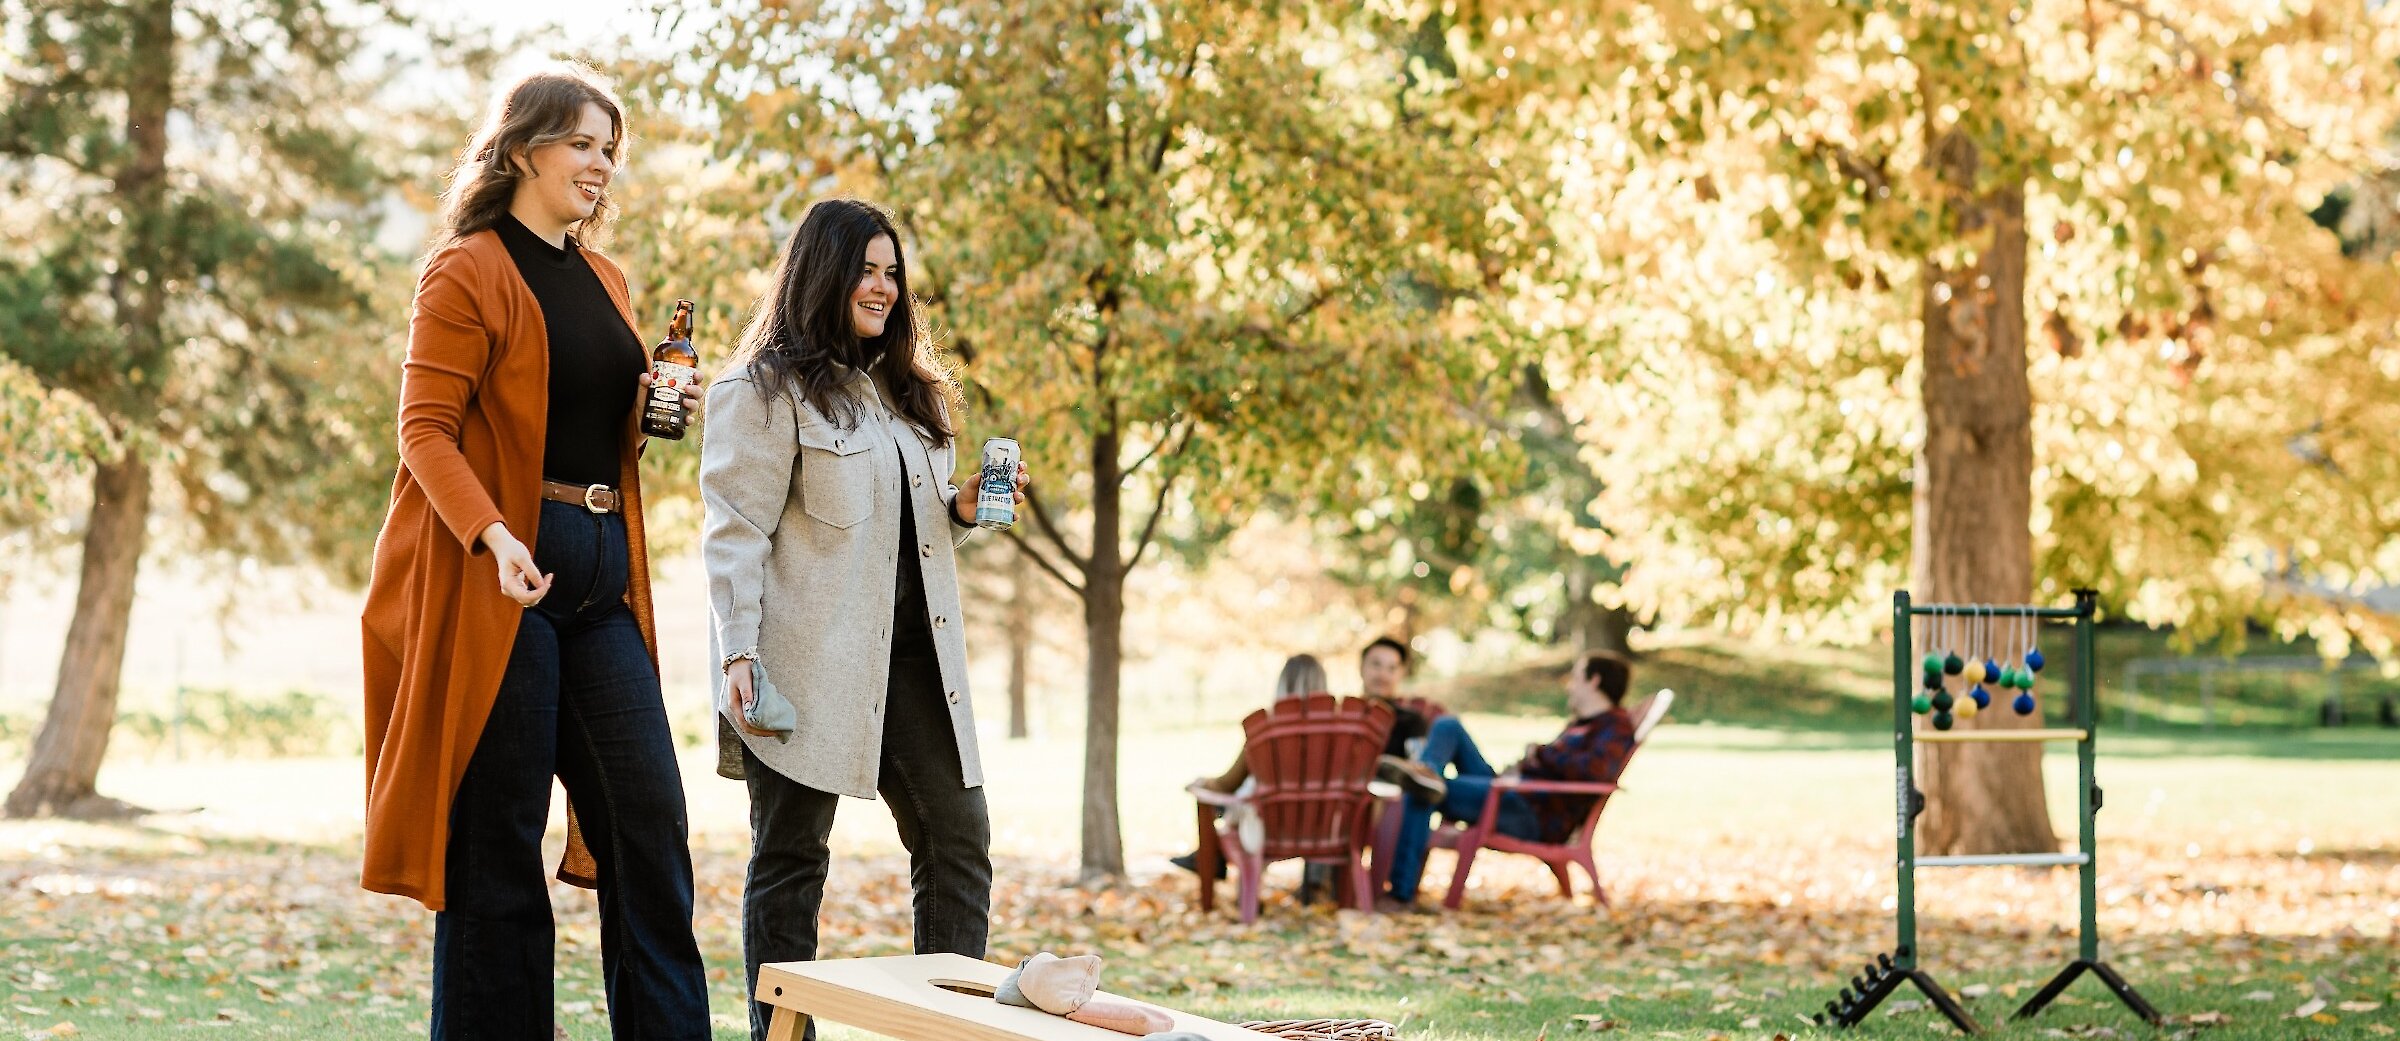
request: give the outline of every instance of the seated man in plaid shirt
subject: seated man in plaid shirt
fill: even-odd
[[[1412,908],[1431,836],[1431,818],[1436,809],[1451,820],[1473,823],[1479,819],[1497,773],[1455,716],[1433,720],[1423,746],[1412,759],[1386,755],[1379,762],[1378,776],[1401,786],[1406,793],[1387,896],[1378,903],[1386,911]],[[1632,677],[1629,661],[1606,651],[1581,655],[1563,677],[1572,721],[1551,743],[1529,746],[1527,755],[1505,774],[1530,780],[1615,782],[1633,748],[1635,723],[1620,705]],[[1495,830],[1528,841],[1557,842],[1567,838],[1586,816],[1596,796],[1560,793],[1532,794],[1502,791]]]

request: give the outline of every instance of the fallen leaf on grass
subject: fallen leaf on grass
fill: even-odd
[[[2335,1006],[2341,1011],[2355,1013],[2364,1013],[2374,1011],[2382,1007],[2380,1002],[2364,1001],[2344,1001]]]
[[[2212,1026],[2225,1025],[2231,1021],[2231,1017],[2225,1013],[2217,1011],[2205,1011],[2183,1016],[2171,1017],[2172,1021],[2181,1024],[2197,1026]]]
[[[2242,995],[2242,1000],[2256,1002],[2272,1001],[2276,997],[2275,992],[2260,990],[2248,992]]]
[[[2327,1006],[2327,1002],[2321,998],[2313,998],[2292,1012],[2285,1018],[2305,1018],[2312,1017],[2322,1012]]]
[[[1576,1029],[1588,1032],[1603,1032],[1618,1029],[1620,1024],[1600,1014],[1576,1014],[1570,1017]]]

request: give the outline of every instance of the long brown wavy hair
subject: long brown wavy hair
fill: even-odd
[[[443,195],[442,226],[431,247],[436,252],[497,224],[509,211],[518,182],[533,175],[527,156],[532,149],[570,137],[578,130],[585,104],[597,104],[610,116],[616,140],[612,161],[622,170],[629,142],[621,107],[612,91],[590,69],[572,65],[526,76],[495,96],[483,124],[459,159]],[[618,210],[605,190],[591,215],[573,226],[571,233],[578,244],[588,247],[600,246]]]
[[[943,366],[908,286],[909,270],[900,237],[890,214],[879,206],[857,199],[833,198],[814,203],[794,233],[772,277],[773,288],[756,303],[733,362],[751,367],[754,385],[767,400],[792,393],[837,425],[855,429],[861,417],[861,401],[842,390],[845,369],[862,369],[881,377],[898,413],[925,434],[945,443],[957,435],[946,408],[955,398],[955,383]],[[859,281],[869,245],[876,236],[890,237],[898,270],[896,299],[882,334],[866,341],[858,337],[851,324],[850,299]]]

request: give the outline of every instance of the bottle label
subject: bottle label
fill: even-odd
[[[681,421],[682,415],[681,389],[689,387],[696,388],[699,382],[697,370],[692,367],[666,362],[654,362],[647,409],[651,415]]]

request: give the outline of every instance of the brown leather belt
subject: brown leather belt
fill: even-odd
[[[606,514],[619,512],[621,504],[619,495],[615,490],[603,485],[584,486],[548,480],[543,481],[543,496],[547,499],[582,506],[594,514]]]

